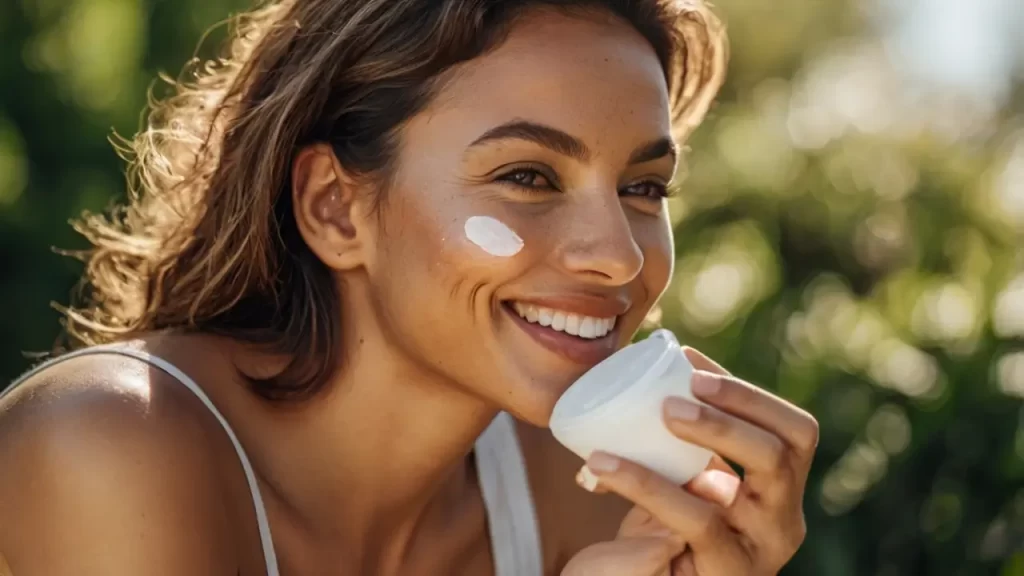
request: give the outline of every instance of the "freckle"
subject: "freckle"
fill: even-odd
[[[360,338],[359,340],[359,344],[364,344],[365,340],[364,338]]]

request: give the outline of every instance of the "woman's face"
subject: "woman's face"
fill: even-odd
[[[387,191],[371,259],[366,268],[377,319],[404,355],[475,395],[536,424],[545,424],[558,398],[578,376],[628,342],[669,282],[672,266],[672,238],[663,195],[675,169],[675,146],[671,143],[667,87],[654,49],[632,27],[611,19],[579,19],[540,10],[520,20],[501,47],[458,68],[430,106],[404,127],[395,173]]]

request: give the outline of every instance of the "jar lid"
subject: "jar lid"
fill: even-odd
[[[622,348],[586,372],[557,401],[550,419],[550,426],[563,428],[584,417],[597,416],[614,399],[629,391],[640,391],[647,387],[651,379],[661,374],[681,346],[672,331],[659,329],[643,340]]]

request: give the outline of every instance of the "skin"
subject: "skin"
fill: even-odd
[[[616,20],[535,13],[520,21],[502,46],[454,71],[435,102],[404,127],[395,177],[379,214],[371,209],[374,184],[349,175],[325,145],[308,146],[294,160],[295,218],[308,245],[336,274],[343,304],[343,368],[317,398],[297,405],[268,404],[244,389],[242,376],[268,375],[288,359],[269,357],[243,345],[210,335],[166,333],[132,343],[170,360],[200,383],[231,424],[250,457],[264,497],[283,574],[426,574],[492,574],[485,510],[469,453],[475,440],[500,409],[516,415],[540,522],[547,575],[774,575],[803,540],[802,492],[818,432],[813,418],[788,403],[733,377],[695,350],[686,350],[697,369],[694,392],[709,404],[691,421],[677,418],[680,399],[666,405],[665,422],[677,436],[705,445],[747,469],[742,480],[721,460],[683,489],[633,464],[595,455],[587,465],[601,479],[595,495],[573,483],[581,462],[555,442],[543,427],[559,395],[590,366],[556,354],[526,335],[501,302],[556,298],[566,302],[629,307],[617,320],[616,346],[624,346],[668,284],[673,263],[671,231],[660,192],[674,172],[675,157],[662,143],[670,133],[667,89],[655,54],[638,33]],[[106,355],[69,360],[38,375],[0,402],[0,470],[0,529],[0,548],[18,575],[264,574],[263,561],[249,491],[231,444],[209,412],[171,377],[131,359]],[[462,225],[473,214],[499,218],[525,239],[524,249],[508,259],[490,256],[464,238]],[[522,136],[521,126],[500,138],[479,140],[499,127],[524,120],[571,135],[577,150]],[[631,164],[641,150],[664,152]]]

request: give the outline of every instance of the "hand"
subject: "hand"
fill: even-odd
[[[587,476],[597,479],[597,490],[616,492],[637,505],[626,517],[615,540],[585,548],[566,565],[562,576],[773,576],[791,559],[805,538],[806,528],[802,507],[803,494],[818,438],[818,424],[810,414],[775,396],[738,379],[695,349],[684,349],[695,369],[692,385],[694,395],[710,406],[704,406],[676,397],[665,402],[664,416],[668,429],[680,438],[703,446],[741,465],[745,472],[742,480],[725,460],[716,455],[708,469],[681,489],[666,479],[630,461],[599,452],[592,455],[580,475],[581,485],[586,485]]]

